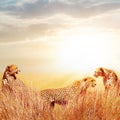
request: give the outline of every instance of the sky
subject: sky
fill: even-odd
[[[58,72],[87,72],[93,70],[98,67],[106,67],[120,71],[120,21],[120,0],[4,0],[0,2],[0,73],[4,70],[6,66],[10,64],[14,64],[18,65],[23,73],[29,72],[27,73]]]

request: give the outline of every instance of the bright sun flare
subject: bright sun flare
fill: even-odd
[[[83,70],[92,71],[90,70],[107,64],[107,61],[109,57],[110,53],[108,52],[109,50],[109,48],[107,48],[107,43],[110,39],[110,35],[105,33],[100,32],[96,32],[95,30],[93,31],[86,31],[80,35],[73,33],[70,35],[63,35],[62,41],[59,45],[57,49],[57,59],[59,66],[62,66],[64,70],[71,71],[81,71],[79,70],[85,71]]]

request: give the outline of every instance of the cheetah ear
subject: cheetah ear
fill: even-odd
[[[103,70],[103,68],[101,67],[98,69]]]
[[[88,81],[87,80],[87,78],[84,78],[84,82]]]
[[[104,70],[101,66],[100,70],[103,74],[104,72]]]

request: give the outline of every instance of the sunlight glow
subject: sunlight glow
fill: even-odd
[[[61,35],[63,36],[62,39],[63,39],[61,43],[59,45],[57,49],[57,59],[58,63],[64,70],[71,71],[81,71],[79,70],[86,71],[90,71],[95,68],[100,66],[107,65],[109,60],[108,60],[110,55],[109,48],[107,48],[107,44],[111,45],[110,44],[109,39],[110,41],[110,34],[105,33],[94,30],[87,29],[86,31],[84,30],[85,31],[81,34],[77,34],[73,32],[65,35],[66,34]]]

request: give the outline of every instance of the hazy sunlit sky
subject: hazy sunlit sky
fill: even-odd
[[[1,0],[0,3],[0,72],[9,64],[15,64],[19,66],[23,72],[72,72],[87,72],[93,70],[97,67],[101,66],[106,67],[120,71],[120,0]]]

